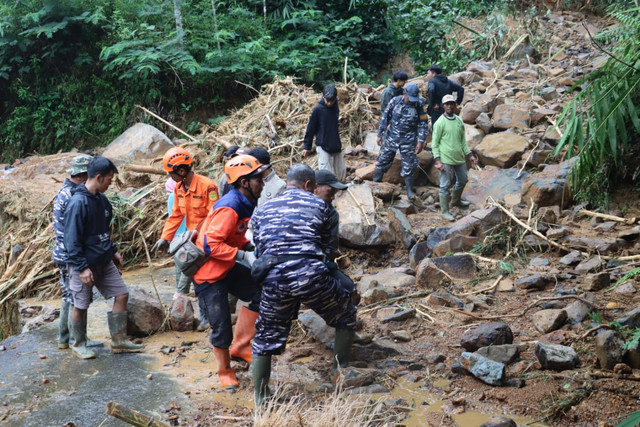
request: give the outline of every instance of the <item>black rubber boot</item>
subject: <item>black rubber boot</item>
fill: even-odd
[[[383,171],[377,167],[374,169],[373,182],[382,182],[383,174],[384,176],[384,171]]]
[[[406,178],[405,176],[405,181],[408,199],[412,200],[416,198],[416,195],[414,191],[414,180],[413,176],[407,176]]]
[[[336,329],[336,332],[334,344],[334,358],[332,370],[332,374],[336,372],[338,368],[346,368],[348,365],[352,346],[355,335],[355,331],[346,329]]]
[[[271,370],[271,355],[261,356],[253,355],[251,365],[254,387],[254,395],[256,407],[263,405],[267,399],[271,396],[268,386]]]

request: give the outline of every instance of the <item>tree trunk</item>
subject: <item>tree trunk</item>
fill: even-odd
[[[219,32],[217,19],[217,15],[215,3],[215,0],[211,0],[213,13],[214,23],[214,28],[216,35],[216,39],[218,51],[221,51],[221,47],[219,39]]]
[[[263,8],[264,24],[265,30],[267,27],[267,4],[266,0],[263,0]]]
[[[180,44],[184,50],[184,32],[182,16],[181,7],[181,0],[173,0],[174,6],[174,14],[176,23],[177,37]]]

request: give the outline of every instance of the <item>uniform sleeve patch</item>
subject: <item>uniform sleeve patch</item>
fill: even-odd
[[[427,114],[422,114],[419,116],[420,120],[426,120],[428,116]]]
[[[209,192],[209,199],[213,201],[216,201],[218,199],[218,195],[217,191],[214,190]]]

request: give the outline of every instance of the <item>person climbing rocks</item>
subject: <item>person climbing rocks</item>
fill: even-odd
[[[330,273],[325,263],[323,244],[330,239],[329,207],[323,200],[313,194],[316,184],[314,171],[306,164],[294,164],[286,175],[287,189],[279,196],[267,202],[256,210],[251,221],[254,228],[254,239],[259,257],[270,257],[274,262],[262,282],[262,293],[255,337],[252,349],[252,368],[256,405],[264,404],[269,395],[268,385],[271,371],[271,356],[282,354],[285,348],[292,322],[297,317],[300,305],[304,304],[322,317],[329,326],[336,328],[333,371],[347,367],[351,348],[355,336],[356,308],[350,295]]]
[[[174,202],[170,215],[165,224],[160,238],[151,249],[153,251],[166,250],[184,220],[187,230],[193,230],[205,219],[208,213],[219,198],[217,185],[209,178],[194,172],[192,168],[193,158],[189,152],[181,147],[171,147],[163,156],[163,167],[170,177],[177,183],[174,188]],[[176,284],[174,299],[182,295],[188,295],[190,291],[191,279],[183,273],[176,264],[175,270]],[[204,331],[208,323],[204,307],[200,307],[198,330]]]
[[[466,156],[474,166],[478,161],[467,145],[464,124],[461,118],[455,114],[456,99],[450,94],[443,97],[444,114],[433,126],[432,148],[435,161],[435,166],[440,172],[440,181],[439,194],[441,209],[441,216],[445,219],[451,221],[455,219],[449,210],[449,202],[454,206],[466,208],[471,204],[462,199],[462,193],[468,180],[467,173]],[[450,189],[453,182],[455,176],[455,184],[451,193]]]
[[[206,218],[198,234],[195,244],[208,255],[208,259],[193,276],[195,291],[201,305],[206,311],[211,327],[210,343],[217,363],[218,375],[222,387],[229,390],[235,389],[239,386],[235,372],[230,365],[231,358],[251,363],[251,340],[255,333],[255,322],[258,316],[258,306],[260,299],[260,287],[251,276],[251,266],[255,259],[254,248],[245,235],[247,226],[263,188],[263,172],[270,167],[259,163],[254,157],[247,155],[238,155],[227,161],[224,169],[227,181],[235,187],[216,203]],[[248,303],[248,306],[243,306],[239,312],[234,333],[232,333],[231,319],[228,297],[229,293]]]
[[[83,359],[91,359],[96,357],[96,353],[87,346],[87,311],[92,301],[94,286],[106,299],[114,298],[112,311],[107,313],[112,353],[141,352],[145,345],[132,343],[127,336],[127,305],[129,293],[119,270],[123,265],[123,259],[116,246],[111,239],[112,206],[105,194],[118,170],[112,161],[100,156],[92,159],[87,166],[87,181],[79,185],[74,191],[65,211],[65,223],[64,246],[68,255],[68,268],[70,275],[70,289],[72,293],[74,306],[69,324],[69,328],[73,339],[72,352],[74,356]]]
[[[398,149],[402,158],[402,165],[401,176],[404,177],[409,199],[415,199],[413,171],[419,165],[417,156],[423,149],[428,133],[428,120],[425,105],[420,101],[419,88],[415,83],[410,83],[404,89],[403,95],[393,98],[384,112],[379,125],[377,142],[381,147],[373,177],[373,182],[381,182],[384,174],[390,169]],[[386,131],[386,139],[382,141]]]

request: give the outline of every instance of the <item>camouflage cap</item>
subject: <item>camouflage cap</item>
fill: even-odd
[[[87,168],[89,164],[93,157],[88,155],[80,155],[73,158],[71,168],[66,171],[72,176],[87,172]]]

